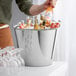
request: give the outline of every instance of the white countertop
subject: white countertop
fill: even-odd
[[[67,71],[67,63],[63,62],[53,62],[53,64],[49,66],[43,67],[26,67],[12,68],[0,68],[0,76],[67,76],[65,75]]]

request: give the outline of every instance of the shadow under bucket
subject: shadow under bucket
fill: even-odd
[[[57,33],[57,29],[49,30],[38,30],[40,31],[32,30],[28,30],[14,29],[15,30],[15,34],[17,43],[17,47],[19,48],[23,48],[25,50],[21,52],[21,56],[22,56],[25,62],[25,65],[28,66],[33,67],[37,67],[48,66],[52,64],[53,60],[53,56],[55,43]]]

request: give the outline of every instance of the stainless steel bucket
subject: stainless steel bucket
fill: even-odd
[[[15,35],[17,43],[17,47],[19,48],[23,48],[24,50],[25,51],[21,52],[21,54],[25,61],[26,66],[37,67],[47,66],[52,64],[53,60],[53,56],[55,44],[56,37],[57,33],[57,29],[51,30],[38,30],[40,31],[34,30],[25,30],[17,29],[18,28],[14,29],[15,31]]]

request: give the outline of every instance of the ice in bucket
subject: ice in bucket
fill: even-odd
[[[44,16],[44,15],[40,15],[40,20],[38,21],[38,19],[36,15],[34,21],[33,20],[32,18],[29,18],[26,21],[28,21],[25,23],[23,19],[21,22],[19,22],[17,25],[14,26],[14,28],[17,28],[18,29],[46,30],[47,29],[47,30],[49,29],[50,31],[51,29],[56,29],[59,28],[61,24],[61,21],[59,20],[58,21],[52,20],[50,19],[50,17],[47,16]],[[33,23],[34,22],[34,23]]]

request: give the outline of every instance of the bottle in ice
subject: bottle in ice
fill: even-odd
[[[37,16],[36,15],[35,20],[34,29],[36,30],[40,29],[38,22]]]

